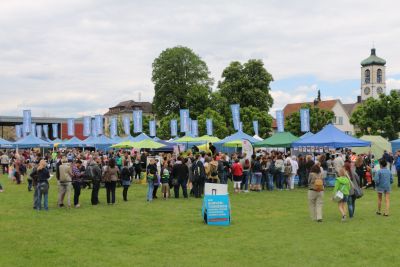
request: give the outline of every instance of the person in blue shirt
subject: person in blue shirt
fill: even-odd
[[[387,161],[383,158],[379,160],[380,168],[381,169],[377,171],[374,177],[375,184],[377,193],[378,193],[378,209],[376,212],[377,215],[381,215],[382,197],[384,193],[385,195],[385,211],[383,215],[385,216],[389,216],[390,198],[391,185],[393,182],[393,177],[391,172],[387,167]]]

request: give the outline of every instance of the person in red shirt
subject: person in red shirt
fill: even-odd
[[[232,172],[234,184],[234,191],[235,193],[239,193],[240,191],[240,187],[242,179],[243,173],[243,167],[239,161],[238,157],[235,161],[235,162],[232,167]]]

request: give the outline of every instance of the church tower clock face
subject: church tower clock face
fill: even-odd
[[[383,91],[382,87],[378,87],[377,90],[377,91],[378,94],[382,94],[383,92]]]
[[[364,91],[365,95],[369,95],[371,91],[369,87],[365,87],[367,88],[364,88]]]

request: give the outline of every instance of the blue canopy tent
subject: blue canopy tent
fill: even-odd
[[[305,147],[309,146],[326,147],[338,148],[353,147],[363,147],[370,146],[371,142],[358,139],[347,134],[338,129],[330,123],[324,127],[321,131],[313,135],[297,141],[292,143],[292,147]]]
[[[10,142],[6,140],[0,138],[0,148],[12,148],[13,146],[14,145]]]
[[[133,142],[139,142],[145,140],[153,140],[153,139],[144,133],[142,133],[137,136],[133,138]]]
[[[129,141],[134,142],[134,140],[135,140],[133,136],[129,135],[127,136],[122,138],[121,141],[122,142]]]
[[[60,147],[82,147],[84,146],[84,142],[75,136],[70,139],[66,141],[60,143],[59,146]]]
[[[239,131],[225,138],[218,142],[213,143],[216,147],[218,151],[226,152],[230,153],[234,152],[237,148],[231,147],[225,147],[224,144],[232,142],[235,142],[239,140],[247,140],[253,143],[260,142],[257,139],[241,131]]]
[[[122,138],[118,136],[114,136],[114,137],[110,139],[117,144],[123,142],[123,138]]]
[[[45,148],[50,148],[54,145],[41,139],[32,135],[28,135],[28,136],[22,138],[12,144],[12,147],[15,148],[38,148],[36,147]]]
[[[153,140],[157,142],[161,141],[161,139],[157,137],[153,137]]]
[[[396,151],[400,150],[400,139],[395,140],[391,141],[390,142],[392,146],[392,152],[393,154],[397,152]]]
[[[302,139],[315,135],[311,132],[308,132],[299,137],[301,139]]]
[[[103,135],[102,135],[94,137],[92,136],[83,141],[84,146],[89,147],[95,147],[93,148],[98,149],[105,150],[107,149],[112,145],[117,143],[113,141],[113,140]]]
[[[166,141],[162,140],[158,140],[157,142],[163,144],[164,146],[164,147],[156,149],[153,149],[153,151],[157,153],[158,152],[172,152],[174,149],[174,145],[175,145],[174,143],[170,143]],[[156,141],[155,139],[154,141]]]

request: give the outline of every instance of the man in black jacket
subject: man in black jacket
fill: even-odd
[[[206,177],[205,173],[205,169],[203,164],[201,160],[200,161],[200,156],[198,153],[195,157],[195,161],[192,166],[193,188],[194,194],[196,198],[200,198],[202,195],[204,191],[205,177]]]
[[[174,192],[175,198],[179,198],[179,188],[182,187],[183,194],[184,198],[188,198],[187,188],[187,184],[189,175],[189,169],[186,164],[182,163],[182,158],[179,156],[173,167],[171,176],[172,178],[172,183],[174,187]]]
[[[91,180],[93,185],[92,190],[91,201],[92,205],[96,205],[99,204],[98,195],[100,187],[100,183],[102,176],[101,166],[100,168],[101,161],[100,158],[96,157],[95,159],[90,158],[86,170],[85,174],[87,178],[87,179]]]

